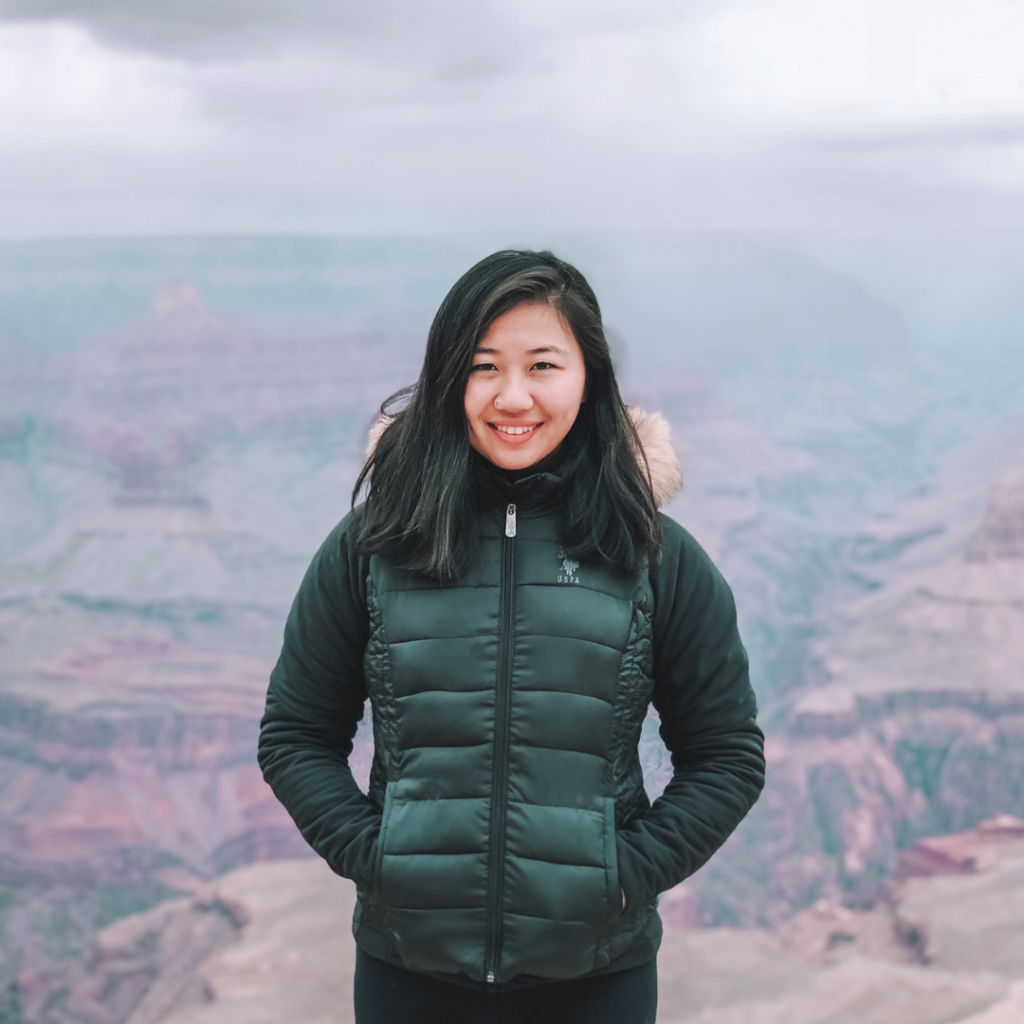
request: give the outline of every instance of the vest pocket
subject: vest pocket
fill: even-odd
[[[376,844],[373,872],[371,883],[371,891],[373,896],[379,900],[382,896],[382,874],[384,853],[389,822],[393,805],[393,789],[392,784],[388,783],[385,789],[385,796],[381,824]]]
[[[555,979],[578,977],[608,962],[602,956],[610,935],[620,930],[621,901],[615,840],[615,801],[595,794],[589,807],[552,806],[512,803],[508,823],[508,859],[505,867],[504,924],[502,940],[502,969],[506,978],[520,973]]]
[[[418,795],[419,784],[402,779],[388,783],[377,852],[376,891],[390,909],[429,910],[476,907],[485,904],[486,889],[488,802],[485,798],[424,798]]]
[[[606,894],[607,908],[606,921],[613,923],[623,915],[622,902],[623,898],[618,871],[615,814],[615,800],[607,797],[604,801],[604,859],[606,874]]]
[[[416,780],[400,779],[388,783],[376,858],[374,892],[383,916],[383,927],[395,953],[407,969],[444,973],[462,972],[477,980],[484,980],[484,952],[487,941],[487,858],[483,840],[486,835],[488,801],[480,798],[423,799]]]

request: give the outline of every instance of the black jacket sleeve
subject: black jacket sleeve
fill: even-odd
[[[654,592],[654,705],[661,718],[661,735],[671,755],[674,772],[664,792],[647,812],[618,833],[619,876],[628,906],[636,907],[677,884],[701,867],[731,834],[758,797],[764,783],[763,735],[756,724],[756,701],[750,685],[747,656],[737,630],[735,603],[730,589],[703,549],[682,527],[663,516],[664,538],[661,560],[650,576]]]
[[[348,761],[366,697],[362,662],[368,636],[368,616],[365,598],[366,561],[353,552],[349,536],[353,515],[349,515],[335,528],[313,558],[297,594],[287,620],[282,651],[271,676],[257,756],[265,778],[314,850],[338,873],[366,886],[370,883],[381,812],[356,785]]]

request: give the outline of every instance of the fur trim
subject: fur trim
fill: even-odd
[[[646,462],[653,494],[658,508],[667,505],[676,495],[682,487],[683,481],[681,466],[672,448],[669,423],[660,412],[649,413],[637,407],[627,407],[627,411],[637,433]]]
[[[627,407],[628,414],[637,433],[646,462],[653,493],[657,506],[662,507],[668,504],[683,486],[683,478],[680,464],[672,448],[669,423],[660,412],[648,413],[638,407]],[[372,455],[381,436],[393,418],[381,415],[370,426],[366,451],[367,460]]]
[[[365,461],[368,461],[375,451],[380,438],[385,430],[390,424],[394,417],[380,413],[370,426],[368,434],[368,440],[365,453]]]

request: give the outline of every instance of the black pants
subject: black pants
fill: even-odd
[[[657,1004],[657,977],[655,961],[628,970],[577,980],[559,981],[498,993],[483,991],[450,982],[442,981],[397,967],[357,950],[354,990],[356,1024],[654,1024]]]

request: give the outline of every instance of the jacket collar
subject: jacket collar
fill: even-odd
[[[542,511],[556,502],[563,481],[562,468],[565,459],[557,451],[544,458],[540,463],[520,471],[508,471],[496,466],[474,450],[471,455],[474,472],[475,487],[478,498],[484,506],[501,506],[513,501],[524,510]]]

